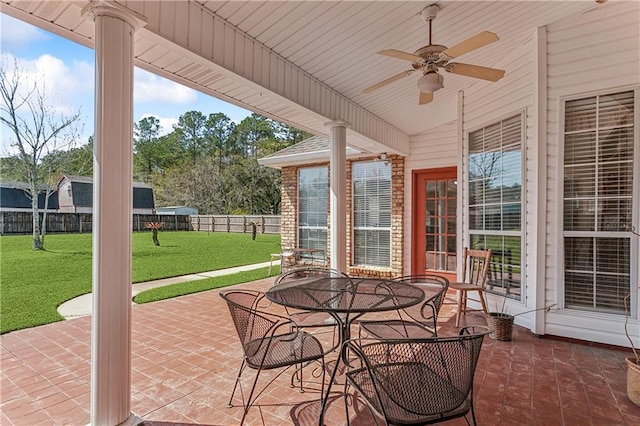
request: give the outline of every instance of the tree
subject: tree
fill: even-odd
[[[204,135],[204,129],[206,118],[200,111],[189,111],[179,117],[178,122],[175,128],[178,133],[179,139],[187,154],[194,162],[199,157],[206,155],[210,153],[210,148]]]
[[[229,161],[230,157],[238,153],[232,137],[236,127],[229,117],[222,113],[212,113],[206,118],[204,134],[208,141],[207,145],[211,148],[211,154],[216,158],[219,165]]]
[[[68,150],[59,150],[46,155],[42,160],[40,168],[47,171],[45,174],[50,176],[57,180],[61,175],[65,174],[83,176],[92,176],[93,164],[93,139],[91,136],[88,143],[79,147],[71,148]],[[50,182],[54,184],[58,182]]]
[[[158,137],[160,129],[159,119],[153,116],[149,116],[141,119],[138,123],[134,123],[134,139],[133,143],[134,151],[134,174],[139,178],[141,177],[143,181],[147,182],[149,177],[156,169],[156,161],[157,153],[155,147]]]
[[[241,155],[246,158],[257,158],[258,154],[258,145],[267,141],[276,141],[276,123],[272,120],[254,113],[242,120],[236,127],[234,137],[238,145],[241,149]]]
[[[30,82],[26,73],[18,67],[18,60],[14,58],[12,68],[5,59],[0,66],[0,93],[2,100],[0,107],[0,122],[10,130],[9,146],[18,152],[15,156],[19,162],[23,180],[28,183],[27,194],[32,201],[33,231],[32,249],[37,250],[43,249],[46,232],[46,212],[49,198],[55,189],[50,187],[46,188],[45,211],[41,222],[38,209],[38,196],[43,184],[53,178],[51,174],[57,166],[57,161],[46,166],[42,162],[44,157],[72,147],[78,133],[80,114],[67,115],[56,110],[47,104],[42,80]]]

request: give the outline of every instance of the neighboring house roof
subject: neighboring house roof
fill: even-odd
[[[277,168],[321,162],[328,162],[330,159],[330,142],[328,138],[319,136],[313,136],[303,141],[261,158],[258,160],[259,164],[271,167]],[[354,157],[367,153],[353,147],[347,146],[347,157]]]
[[[31,200],[25,191],[28,189],[28,184],[23,182],[0,182],[0,207],[7,209],[15,208],[18,209],[31,209]],[[45,209],[45,205],[46,189],[54,189],[48,185],[39,185],[40,192],[38,198],[38,209]],[[58,209],[58,201],[57,192],[55,191],[50,195],[47,207],[48,209],[53,210]]]
[[[93,177],[73,176],[65,175],[60,180],[59,185],[65,180],[69,181],[72,187],[73,205],[85,207],[92,207],[93,189]],[[133,209],[154,209],[154,199],[152,187],[145,183],[141,182],[133,182]]]
[[[149,187],[138,187],[134,186],[133,191],[133,209],[154,209],[154,201],[153,190]]]

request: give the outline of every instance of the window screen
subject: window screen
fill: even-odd
[[[596,96],[566,102],[564,120],[564,203],[563,201],[565,303],[566,307],[624,314],[623,298],[630,292],[630,235],[633,197],[634,115],[634,91]]]
[[[353,257],[355,265],[364,265],[390,267],[391,231],[391,164],[387,161],[375,161],[371,162],[360,162],[354,163],[352,176],[353,184],[353,225],[354,239],[353,243],[354,251]]]
[[[521,280],[522,164],[522,147],[523,143],[522,114],[514,116],[469,133],[468,183],[469,187],[469,229],[471,236],[471,247],[479,249],[492,249],[494,254],[491,260],[487,290],[506,295],[517,300],[521,299]]]

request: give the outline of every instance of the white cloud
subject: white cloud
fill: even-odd
[[[10,77],[16,72],[21,73],[21,82],[22,94],[26,95],[27,91],[37,85],[44,95],[47,105],[60,113],[71,114],[85,108],[91,108],[91,105],[82,105],[81,97],[93,96],[94,80],[94,74],[93,65],[85,61],[74,61],[70,64],[66,64],[63,60],[48,54],[44,54],[34,60],[29,60],[22,58],[16,58],[3,52],[1,60],[7,68],[7,73]]]
[[[41,56],[34,60],[28,60],[3,52],[0,55],[0,59],[9,79],[19,73],[20,83],[18,90],[18,98],[26,96],[36,85],[39,92],[43,95],[45,104],[57,118],[69,117],[80,112],[80,119],[76,123],[75,131],[83,133],[88,116],[92,115],[93,71],[93,65],[85,61],[75,61],[71,64],[66,64],[60,59],[47,54]],[[12,153],[8,147],[10,142],[3,136],[2,147],[6,154]],[[18,114],[24,117],[28,117],[27,106],[24,105],[18,109]],[[2,131],[8,131],[7,127],[3,127]]]
[[[161,117],[155,114],[151,114],[147,113],[142,115],[140,119],[144,119],[144,118],[153,116],[159,120],[160,128],[159,135],[162,136],[171,133],[173,130],[173,126],[178,123],[178,118],[172,117]]]
[[[49,37],[45,32],[33,26],[4,14],[0,14],[0,38],[2,41],[2,50],[11,50],[24,49],[28,44],[47,40]]]
[[[136,68],[134,76],[134,102],[159,102],[176,104],[183,104],[196,102],[197,98],[197,92],[189,88],[170,81],[153,74],[144,70]]]

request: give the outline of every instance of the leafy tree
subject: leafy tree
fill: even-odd
[[[160,127],[159,120],[154,116],[142,118],[138,123],[134,123],[134,178],[146,182],[152,182],[158,175],[162,175],[170,168],[177,165],[183,160],[184,154],[184,149],[180,142],[178,132],[175,130],[167,135],[159,136]]]
[[[233,140],[231,137],[235,130],[236,126],[230,118],[223,113],[212,113],[206,118],[204,134],[208,141],[207,145],[211,148],[211,152],[220,166],[224,162],[228,162],[230,158],[238,152]]]
[[[53,177],[57,179],[64,174],[83,176],[92,176],[93,166],[93,138],[90,137],[88,143],[80,147],[76,147],[65,150],[59,150],[46,155],[43,159],[40,167]],[[57,182],[52,182],[52,184],[57,184]]]
[[[276,141],[276,123],[270,119],[254,113],[251,116],[247,117],[240,122],[236,128],[234,136],[238,145],[241,149],[241,155],[244,157],[257,158],[258,154],[258,145],[267,141]]]
[[[227,214],[227,200],[220,194],[225,194],[226,190],[220,190],[219,186],[221,181],[216,177],[224,173],[220,171],[217,161],[212,157],[196,158],[194,163],[189,162],[177,167],[172,168],[167,174],[158,180],[155,193],[156,201],[159,205],[186,205],[196,207],[200,214]]]
[[[0,178],[4,181],[19,181],[23,178],[24,174],[23,169],[24,164],[17,155],[16,156],[12,156],[0,158]]]
[[[235,212],[245,214],[278,214],[280,205],[280,174],[279,170],[268,168],[258,164],[257,160],[249,158],[240,161],[234,165],[231,174],[233,178],[233,196],[236,202]]]
[[[174,127],[178,133],[179,140],[188,156],[194,161],[199,157],[206,155],[210,153],[210,149],[207,138],[205,136],[205,126],[206,118],[200,111],[189,111],[179,117],[178,124]]]
[[[133,143],[134,151],[134,174],[136,178],[141,179],[147,182],[150,175],[157,170],[157,158],[160,154],[156,147],[160,129],[160,124],[159,119],[153,116],[143,118],[138,122],[134,124],[134,139]]]
[[[10,146],[17,151],[16,157],[21,164],[22,180],[28,183],[27,195],[32,199],[33,232],[32,247],[35,250],[43,249],[46,232],[46,208],[53,188],[46,189],[45,211],[41,223],[38,210],[38,195],[43,184],[54,179],[52,173],[59,170],[57,162],[50,162],[46,165],[42,164],[44,157],[72,147],[77,137],[80,114],[67,115],[57,111],[46,103],[43,79],[33,83],[29,81],[25,72],[19,68],[17,59],[13,59],[13,68],[4,60],[0,66],[0,93],[2,100],[0,107],[0,122],[9,129],[11,136],[8,136]]]

